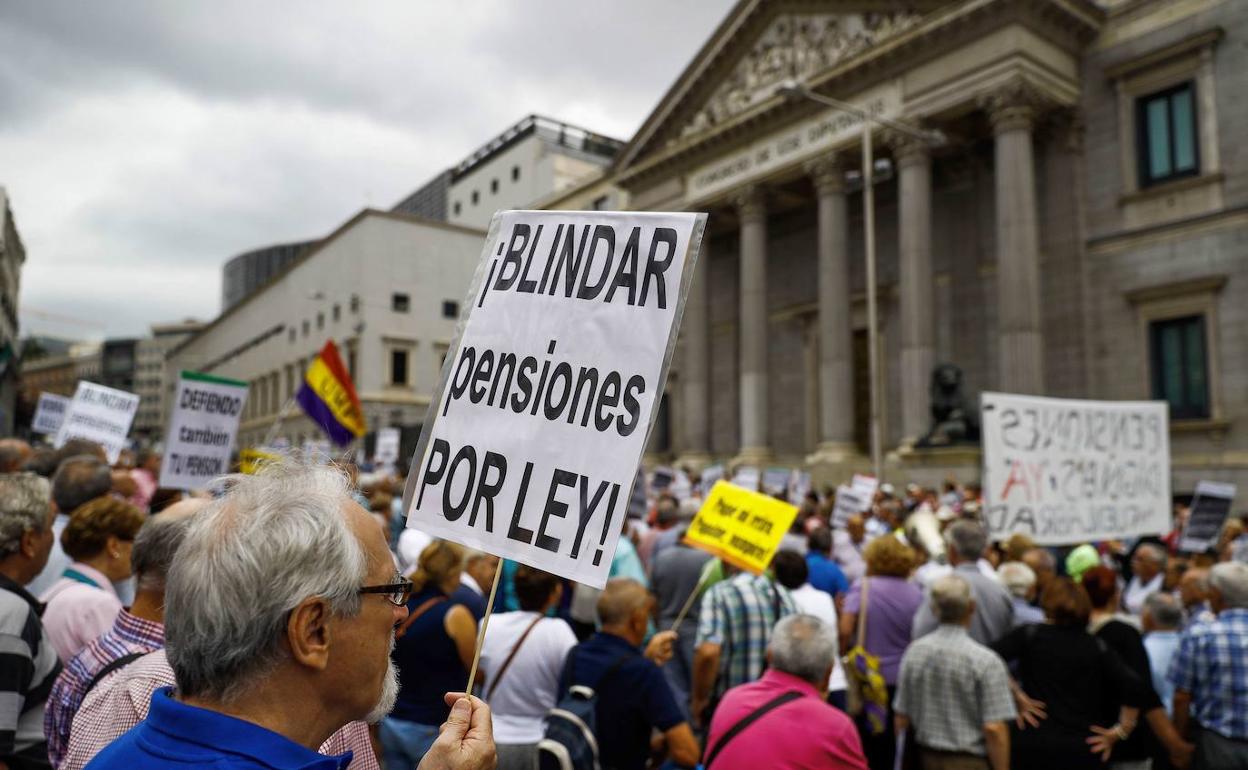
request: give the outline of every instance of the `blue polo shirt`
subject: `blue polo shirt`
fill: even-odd
[[[589,686],[597,692],[596,723],[600,760],[603,770],[643,770],[649,754],[649,739],[652,727],[664,732],[682,723],[685,719],[660,668],[642,655],[640,650],[625,639],[609,633],[598,632],[570,652],[570,665],[566,667],[560,693],[575,683]],[[626,659],[608,678],[603,676],[624,655]],[[570,667],[571,681],[567,679]]]
[[[806,557],[809,575],[808,582],[816,588],[834,596],[847,592],[849,588],[849,583],[839,565],[822,553],[810,552]]]
[[[194,767],[233,768],[256,768],[266,770],[346,770],[352,758],[352,751],[338,756],[322,755],[260,726],[216,712],[183,704],[170,697],[172,687],[155,691],[147,718],[96,755],[87,766],[90,770],[123,770]]]

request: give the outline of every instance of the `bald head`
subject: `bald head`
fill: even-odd
[[[636,580],[629,578],[616,578],[609,580],[598,601],[596,610],[603,628],[628,624],[638,611],[646,612],[649,601],[649,596],[645,588]]]
[[[1185,571],[1179,582],[1179,592],[1182,603],[1185,608],[1190,608],[1198,606],[1208,599],[1209,577],[1209,570],[1205,568],[1191,568]]]
[[[32,449],[28,443],[19,439],[7,438],[0,441],[0,473],[11,473],[19,470],[32,454]]]

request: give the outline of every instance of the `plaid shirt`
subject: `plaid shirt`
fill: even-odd
[[[84,699],[77,715],[60,770],[80,770],[108,745],[146,718],[154,692],[158,689],[175,686],[175,678],[163,648],[139,659],[108,678],[90,692]],[[333,756],[353,751],[350,770],[380,770],[367,725],[359,721],[349,723],[331,736],[319,749],[319,753]]]
[[[711,642],[721,646],[720,669],[712,695],[716,699],[729,689],[758,679],[764,671],[766,650],[772,630],[779,619],[798,612],[796,605],[787,590],[766,577],[743,572],[711,587],[701,599],[696,643]]]
[[[974,640],[962,626],[941,623],[935,631],[912,643],[902,658],[894,704],[895,712],[908,716],[913,724],[918,745],[932,749],[986,756],[983,727],[986,723],[1008,721],[1016,717],[1016,709],[1009,685],[1009,677],[1005,664],[995,652]]]
[[[44,719],[44,731],[48,741],[49,756],[53,767],[60,767],[68,743],[73,720],[92,680],[102,669],[113,661],[134,653],[145,654],[164,646],[164,625],[136,617],[126,610],[122,610],[111,628],[86,647],[73,658],[58,677],[49,696]]]
[[[1184,632],[1170,666],[1168,677],[1177,690],[1187,691],[1192,696],[1192,714],[1201,726],[1234,740],[1248,740],[1248,607],[1223,610],[1213,621],[1198,622]]]

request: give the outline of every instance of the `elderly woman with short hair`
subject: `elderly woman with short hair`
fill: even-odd
[[[923,600],[922,590],[909,579],[915,565],[915,553],[892,534],[873,539],[865,549],[866,575],[853,583],[846,595],[839,623],[842,649],[849,650],[857,644],[859,614],[865,611],[864,648],[879,659],[880,670],[887,686],[889,705],[884,732],[873,736],[862,719],[859,726],[869,766],[874,770],[893,768],[895,749],[892,706],[901,659],[912,638],[912,621]],[[865,608],[862,599],[864,592],[867,598]]]
[[[73,561],[60,578],[39,599],[47,605],[42,619],[48,635],[62,662],[67,663],[80,651],[112,626],[123,606],[112,583],[128,578],[132,574],[131,553],[134,541],[146,518],[144,514],[132,505],[111,497],[99,497],[84,504],[74,511],[60,537],[63,550]]]

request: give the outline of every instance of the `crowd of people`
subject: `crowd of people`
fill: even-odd
[[[231,476],[200,497],[158,488],[160,455],[148,451],[110,465],[99,446],[75,440],[56,450],[0,440],[0,769],[175,767],[426,768],[529,770],[578,764],[587,749],[605,770],[776,768],[1248,768],[1248,540],[1241,519],[1230,517],[1215,548],[1196,555],[1177,550],[1185,509],[1175,508],[1175,531],[1156,538],[1039,547],[1023,534],[992,542],[980,520],[979,488],[950,482],[940,490],[881,486],[869,509],[838,521],[833,494],[808,494],[766,573],[753,575],[687,544],[682,536],[702,503],[696,474],[683,500],[661,490],[624,525],[605,588],[598,590],[403,527],[400,474],[278,460],[255,475]],[[478,652],[478,636],[496,577],[499,590]],[[476,688],[463,693],[479,651]]]

